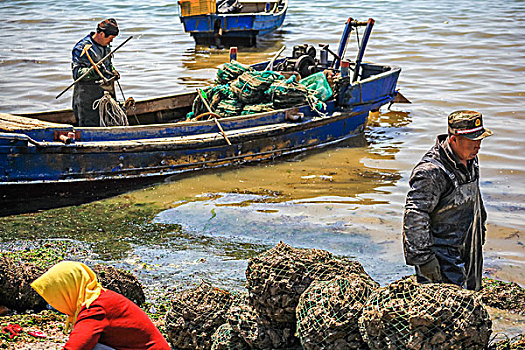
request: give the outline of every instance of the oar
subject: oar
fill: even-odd
[[[201,89],[197,88],[197,91],[199,96],[203,102],[208,111],[211,115],[217,115],[211,109],[204,95],[205,93]],[[220,131],[220,132],[226,141],[228,145],[232,145],[230,141],[226,135],[222,127],[216,117],[213,118],[213,119],[218,127]]]
[[[56,100],[57,99],[61,96],[68,90],[87,75],[94,69],[108,58],[115,52],[119,49],[131,39],[133,38],[133,35],[131,35],[123,42],[104,57],[98,62],[94,65],[80,77],[77,79],[60,93],[56,96]]]

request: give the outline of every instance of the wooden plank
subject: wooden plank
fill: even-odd
[[[27,130],[42,129],[57,128],[62,129],[72,127],[69,125],[48,122],[36,119],[23,117],[4,113],[0,113],[0,131],[5,131],[10,132],[20,130]]]

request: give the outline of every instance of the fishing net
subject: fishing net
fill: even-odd
[[[176,349],[194,349],[198,350],[209,349],[211,346],[211,336],[219,326],[225,323],[225,314],[232,302],[232,295],[228,292],[212,286],[208,282],[204,282],[194,288],[175,293],[171,301],[169,310],[165,319],[165,327],[169,341]]]
[[[483,281],[483,288],[479,291],[481,298],[485,305],[504,310],[508,310],[516,313],[520,315],[525,315],[525,289],[516,283],[508,283],[486,278]]]
[[[14,261],[10,258],[0,253],[0,305],[6,306],[7,308],[19,311],[32,310],[42,310],[46,306],[46,302],[30,285],[33,281],[45,272],[44,269],[32,264]]]
[[[436,350],[447,349],[483,349],[487,346],[491,332],[491,320],[483,305],[473,292],[466,290],[454,285],[442,284],[418,284],[413,280],[409,278],[391,284],[372,293],[364,307],[359,322],[361,334],[371,349],[413,349],[417,350],[430,349]]]
[[[286,108],[299,105],[305,105],[308,101],[308,97],[309,93],[306,87],[294,81],[277,80],[273,82],[266,92],[268,99],[273,102],[273,106],[277,109]]]
[[[525,350],[525,334],[521,334],[514,337],[510,338],[509,338],[505,336],[505,339],[493,341],[489,347],[487,348],[490,350]]]
[[[242,111],[241,115],[248,115],[252,114],[268,112],[274,110],[273,105],[272,103],[264,103],[266,104],[249,105],[245,105]]]
[[[95,273],[100,283],[103,287],[123,295],[130,300],[139,306],[141,306],[145,301],[145,296],[142,285],[134,275],[130,273],[112,266],[99,264],[92,267],[92,269]]]
[[[351,273],[361,274],[372,281],[359,262],[343,259],[337,259],[330,253],[324,250],[293,248],[281,242],[273,248],[249,260],[246,272],[249,303],[261,314],[266,316],[274,322],[296,323],[295,311],[300,296],[313,280],[328,280]]]
[[[234,80],[247,71],[254,71],[250,66],[244,65],[236,61],[232,61],[223,65],[218,69],[216,82],[219,84],[225,84],[230,82]]]
[[[212,336],[211,339],[212,344],[211,346],[211,350],[247,350],[249,349],[247,345],[237,332],[234,331],[229,323],[225,323],[218,328]]]
[[[360,334],[358,321],[365,303],[371,293],[377,286],[368,279],[356,274],[349,274],[348,276],[338,277],[329,281],[314,281],[301,296],[296,310],[297,320],[297,333],[304,348],[308,350],[365,349],[366,345]]]
[[[215,112],[223,117],[229,117],[234,116],[241,115],[242,110],[243,112],[244,104],[243,103],[236,99],[224,99],[219,102],[215,111]]]
[[[240,101],[246,104],[253,104],[269,102],[268,98],[265,92],[275,80],[284,80],[283,76],[272,71],[248,71],[240,75],[237,79],[230,83],[230,89]]]
[[[295,323],[280,323],[272,322],[267,318],[255,310],[249,303],[246,295],[241,295],[232,304],[227,314],[227,318],[234,331],[238,333],[251,348],[263,350],[270,349],[290,349],[299,345],[299,340],[294,336],[295,328]]]

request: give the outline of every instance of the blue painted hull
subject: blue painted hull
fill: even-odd
[[[365,127],[369,111],[376,110],[393,100],[400,69],[395,67],[365,65],[365,71],[374,72],[372,76],[350,86],[340,94],[339,99],[329,101],[322,117],[308,106],[251,115],[220,119],[220,123],[231,145],[227,143],[214,121],[203,121],[102,128],[73,127],[67,124],[51,124],[41,127],[0,133],[0,200],[3,204],[0,214],[7,215],[23,205],[26,211],[32,206],[27,203],[19,204],[22,199],[32,200],[19,195],[32,188],[32,194],[44,198],[62,188],[66,194],[61,194],[62,198],[74,195],[70,193],[72,188],[84,189],[89,192],[101,184],[124,184],[141,182],[148,184],[165,177],[193,171],[268,160],[338,143],[361,134]],[[69,133],[76,134],[76,141],[68,144],[58,141],[57,135]],[[291,121],[291,116],[302,116],[301,120]],[[41,199],[36,199],[39,208],[44,207]],[[193,100],[193,95],[186,94],[185,99]],[[16,117],[23,121],[28,118]],[[81,197],[78,191],[74,196]]]
[[[194,39],[198,45],[213,45],[236,46],[255,46],[257,36],[269,34],[282,26],[287,12],[287,8],[284,9],[278,13],[265,13],[217,14],[213,14],[179,17],[183,24],[185,32],[189,33]],[[219,35],[219,29],[221,30]]]

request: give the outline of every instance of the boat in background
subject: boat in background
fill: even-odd
[[[223,47],[236,46],[256,46],[257,36],[268,34],[276,30],[283,24],[288,7],[288,0],[268,0],[264,1],[252,0],[238,0],[237,13],[219,13],[215,0],[179,0],[179,5],[181,10],[180,19],[184,27],[184,31],[190,34],[198,45]]]
[[[344,62],[343,69],[350,68],[350,75],[340,79],[340,84],[321,110],[309,104],[259,113],[205,120],[187,119],[187,114],[191,111],[197,92],[155,98],[136,102],[135,107],[126,111],[131,125],[111,127],[78,127],[71,110],[16,115],[0,113],[0,216],[80,203],[113,195],[151,184],[171,176],[202,170],[271,160],[288,155],[293,155],[339,143],[362,135],[370,112],[394,101],[397,95],[396,86],[401,69],[394,66],[361,62],[374,21],[359,22],[348,19],[337,53],[333,53],[334,60],[326,60],[330,51],[326,45],[321,48],[319,60],[314,46],[302,45],[294,47],[292,56],[252,65],[253,70],[263,71],[273,66],[285,71],[299,72],[304,77],[318,75],[324,78],[323,72],[339,73],[339,67],[352,27],[366,26],[355,62]]]

